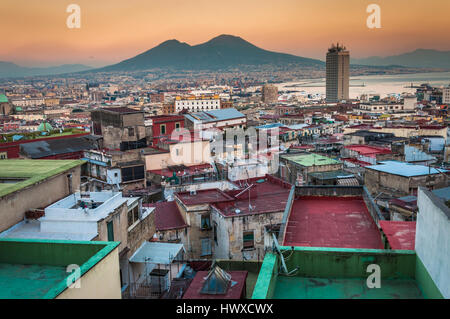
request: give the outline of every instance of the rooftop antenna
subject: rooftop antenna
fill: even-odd
[[[248,209],[249,207],[249,212],[253,210],[253,208],[250,201],[251,191],[250,187],[248,190],[249,196],[248,194],[249,198],[249,202]]]
[[[295,274],[299,269],[299,267],[297,267],[291,271],[289,272],[286,265],[285,260],[276,237],[274,233],[272,233],[273,243],[276,251],[279,253],[281,262],[283,264],[281,265],[282,271],[281,275],[291,276],[295,275]]]

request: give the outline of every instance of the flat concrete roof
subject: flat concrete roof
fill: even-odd
[[[8,239],[0,239],[0,299],[51,299],[56,297],[67,288],[67,280],[71,274],[67,272],[67,265],[76,264],[80,266],[80,275],[82,276],[99,262],[118,246],[120,242],[98,242],[42,240]]]
[[[81,165],[86,162],[79,160],[34,160],[12,159],[0,160],[0,178],[3,182],[0,181],[0,197],[15,192],[51,177]]]
[[[309,196],[304,196],[296,199],[293,204],[291,213],[288,219],[283,246],[290,246],[322,247],[353,248],[384,249],[381,239],[381,235],[375,222],[369,212],[363,198],[359,196],[345,197]]]
[[[319,155],[317,154],[309,153],[311,154],[304,154],[286,155],[282,155],[282,157],[286,159],[294,162],[297,164],[308,167],[311,166],[316,165],[314,166],[325,165],[340,164],[340,161],[338,161],[328,157]]]

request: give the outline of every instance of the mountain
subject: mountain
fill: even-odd
[[[93,69],[90,67],[85,65],[77,64],[67,64],[58,66],[41,68],[31,67],[23,67],[10,62],[4,62],[0,61],[0,78],[8,78],[32,76],[49,75],[53,75],[78,72]]]
[[[149,50],[132,58],[123,61],[119,63],[96,70],[97,71],[135,71],[156,68],[167,68],[191,70],[208,69],[218,69],[248,65],[258,66],[259,65],[280,65],[295,64],[303,66],[324,66],[324,62],[318,60],[264,50],[250,43],[239,37],[228,35],[221,35],[201,44],[192,46],[177,40],[168,40]]]
[[[450,69],[450,51],[440,51],[428,49],[417,49],[415,51],[394,56],[380,57],[375,56],[361,59],[352,59],[352,64],[357,64],[374,66],[378,66],[399,65],[407,67],[430,68],[446,68]]]

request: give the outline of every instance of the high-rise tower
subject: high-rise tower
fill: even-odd
[[[326,101],[333,103],[349,99],[349,73],[350,57],[349,53],[344,46],[340,46],[338,43],[329,48],[326,58]]]

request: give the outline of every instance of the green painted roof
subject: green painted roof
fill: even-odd
[[[284,155],[282,157],[303,166],[307,166],[307,167],[315,165],[326,165],[339,164],[340,162],[331,158],[323,156],[316,154],[311,153],[309,154]]]
[[[46,122],[43,122],[39,125],[38,130],[39,131],[52,131],[53,129],[53,128],[50,124]]]
[[[6,239],[0,238],[0,291],[0,299],[51,299],[56,297],[69,287],[67,285],[70,274],[67,270],[67,266],[74,264],[80,266],[80,275],[82,276],[115,249],[121,243],[117,242],[82,241],[44,240],[22,239]]]
[[[289,252],[289,258],[285,260],[288,271],[293,273],[289,276],[279,275],[280,259],[279,255],[271,252],[266,254],[253,292],[252,299],[331,299],[364,298],[373,299],[444,298],[414,251],[402,250],[372,249],[336,248],[326,247],[294,247],[280,246],[282,253]],[[368,273],[367,266],[373,263],[379,265],[381,269],[381,288],[375,289],[365,289]]]
[[[0,160],[0,179],[21,179],[18,181],[9,183],[0,182],[0,197],[1,197],[29,186],[53,176],[83,164],[85,162],[81,160],[34,160],[12,159],[7,159],[3,160]]]
[[[8,99],[4,94],[0,94],[0,103],[7,103],[8,101]]]

